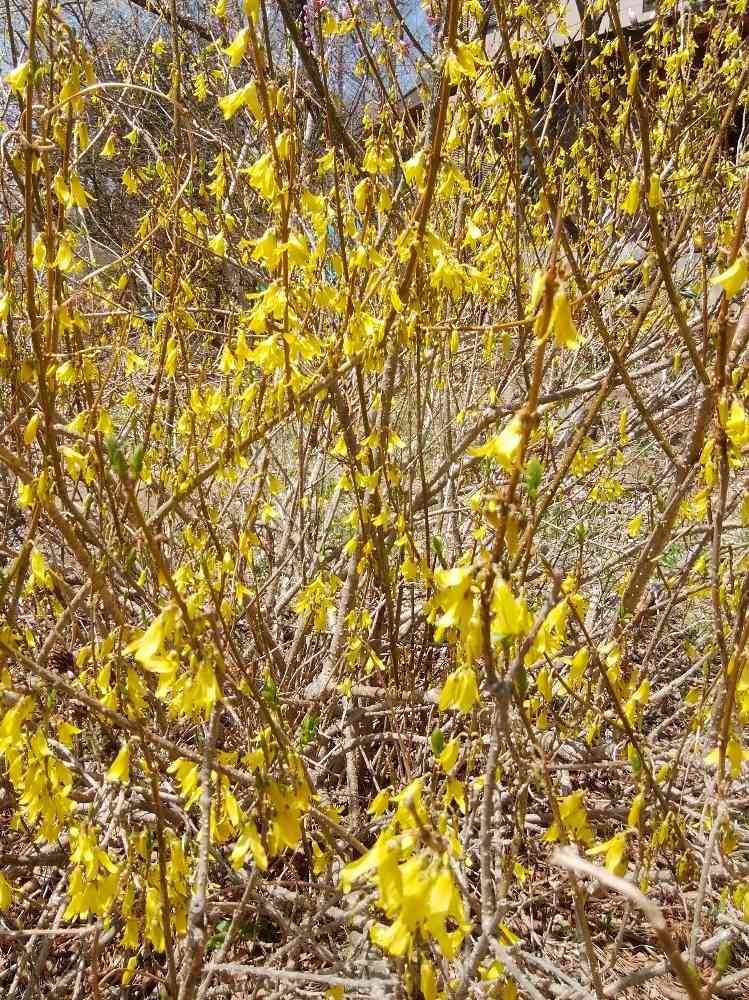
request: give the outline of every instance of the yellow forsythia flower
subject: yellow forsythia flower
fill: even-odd
[[[550,326],[554,334],[555,340],[558,346],[572,350],[576,350],[582,341],[573,321],[569,299],[566,289],[560,288],[554,295],[550,322]]]
[[[91,197],[82,185],[78,174],[73,174],[70,179],[70,191],[68,205],[73,205],[84,209],[88,206],[88,201]]]
[[[662,207],[664,203],[661,190],[661,179],[659,173],[653,173],[650,178],[648,194],[648,202],[651,208],[658,208]]]
[[[236,67],[240,64],[246,53],[249,42],[249,28],[244,28],[237,33],[228,47],[223,50],[225,55],[229,56],[231,66]]]
[[[643,514],[641,513],[634,516],[627,524],[627,532],[630,538],[634,538],[639,534],[643,521]]]
[[[120,750],[105,776],[107,781],[128,784],[130,779],[130,748],[127,741]]]
[[[591,856],[605,854],[604,864],[606,869],[616,875],[623,876],[627,869],[626,842],[626,832],[621,831],[606,841],[587,850],[587,854]]]
[[[424,183],[426,175],[426,156],[424,150],[419,150],[416,154],[403,163],[403,172],[408,183],[415,183],[418,187],[422,187]]]
[[[374,797],[367,810],[368,814],[378,817],[386,811],[390,803],[390,792],[388,788],[383,789]]]
[[[454,767],[457,762],[460,750],[460,745],[458,739],[452,739],[446,745],[437,758],[439,764],[443,771],[448,772]]]
[[[12,891],[12,887],[3,874],[0,871],[0,913],[8,910],[12,903],[13,896]]]
[[[479,700],[479,694],[475,670],[471,667],[460,668],[448,675],[441,692],[438,706],[440,711],[444,711],[449,708],[458,710],[464,714],[468,713]]]
[[[62,239],[59,244],[56,256],[51,266],[58,269],[62,272],[66,272],[72,269],[73,263],[73,255],[71,243],[66,239]]]
[[[235,115],[243,107],[247,107],[256,119],[260,119],[261,111],[260,103],[257,94],[257,87],[254,80],[245,86],[220,98],[218,103],[226,121]]]
[[[225,235],[219,230],[208,242],[209,248],[216,254],[221,257],[225,257],[227,247]]]
[[[20,64],[13,70],[8,73],[4,78],[5,83],[14,91],[18,93],[24,89],[29,78],[31,67],[31,61],[27,60]]]
[[[45,241],[41,233],[35,238],[32,251],[32,262],[35,269],[40,269],[46,264],[47,256],[47,249]]]
[[[36,412],[29,420],[23,432],[23,438],[24,442],[27,446],[31,444],[35,437],[42,417],[41,412]]]
[[[641,194],[641,185],[639,179],[634,178],[630,182],[627,193],[622,206],[624,211],[630,215],[635,215],[639,207]]]
[[[711,280],[711,285],[718,285],[722,287],[729,298],[735,296],[743,287],[749,277],[749,265],[745,257],[740,256],[731,266]]]
[[[628,96],[632,97],[636,92],[639,79],[639,64],[635,61],[632,66],[629,76],[627,90]]]
[[[492,619],[492,631],[501,635],[514,636],[522,634],[528,631],[532,625],[532,618],[522,597],[516,598],[506,580],[498,579],[495,583],[492,595],[491,605]]]
[[[520,417],[516,414],[505,426],[499,434],[491,438],[485,445],[469,449],[469,454],[475,457],[489,457],[498,463],[505,471],[510,472],[519,462],[522,439],[522,426]]]

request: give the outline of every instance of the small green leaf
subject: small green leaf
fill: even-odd
[[[130,468],[134,479],[138,479],[142,471],[144,456],[144,449],[142,445],[139,445],[132,454],[130,461]]]
[[[319,717],[308,713],[304,718],[301,725],[300,742],[303,748],[315,740],[316,735],[319,722]]]
[[[722,975],[730,968],[732,957],[732,942],[729,940],[725,940],[720,945],[717,952],[715,963],[715,971]]]
[[[278,698],[278,690],[273,678],[267,675],[261,692],[264,699],[272,704],[277,704]]]
[[[643,767],[643,763],[640,755],[632,744],[628,742],[627,749],[627,756],[634,775],[636,776],[641,773]]]
[[[104,442],[105,449],[111,466],[117,475],[121,478],[126,478],[127,474],[127,463],[119,443],[114,435],[108,435]]]
[[[537,496],[543,473],[543,464],[539,459],[534,457],[526,464],[524,476],[525,485],[529,496],[531,500],[535,500]]]

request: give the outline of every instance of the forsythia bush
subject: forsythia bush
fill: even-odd
[[[30,1],[7,11],[0,172],[3,271],[0,310],[0,987],[7,997],[456,997],[613,997],[665,978],[681,997],[745,996],[749,924],[749,484],[748,13],[746,0],[660,4],[633,22],[625,3],[426,0],[419,4],[221,0],[213,7],[146,0],[116,5]]]

